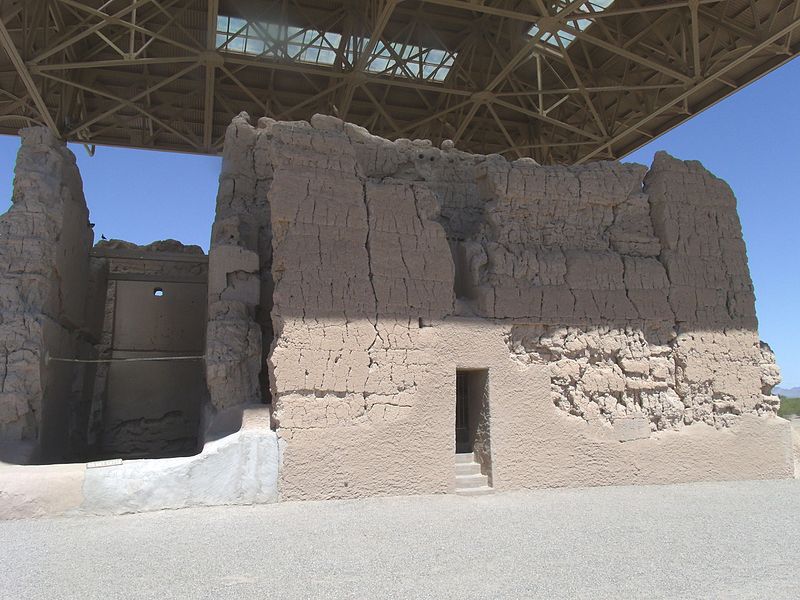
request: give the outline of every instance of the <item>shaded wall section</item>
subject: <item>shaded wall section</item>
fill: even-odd
[[[0,304],[0,441],[29,441],[33,449],[38,443],[40,458],[48,460],[64,459],[69,452],[71,428],[80,428],[71,420],[70,406],[81,403],[82,385],[78,380],[87,374],[67,363],[46,362],[45,356],[72,358],[93,356],[91,333],[86,327],[85,307],[89,276],[89,253],[93,238],[79,173],[72,153],[45,128],[32,128],[21,131],[22,143],[17,160],[11,209],[0,218]]]
[[[207,258],[199,247],[168,240],[142,246],[116,240],[99,242],[92,252],[92,263],[104,265],[107,273],[107,289],[102,340],[98,347],[99,355],[115,362],[99,365],[95,382],[91,429],[96,443],[96,454],[105,457],[159,457],[192,454],[197,451],[202,408],[207,404],[204,362],[207,302]],[[174,360],[151,361],[137,359],[170,358]]]

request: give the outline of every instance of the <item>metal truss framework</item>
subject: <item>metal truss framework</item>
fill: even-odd
[[[387,138],[453,139],[459,148],[482,153],[501,153],[510,158],[530,156],[543,163],[579,163],[589,160],[619,158],[800,53],[800,0],[617,0],[613,3],[573,0],[0,0],[0,133],[13,133],[32,122],[46,125],[66,139],[79,142],[213,154],[221,151],[226,125],[240,111],[282,119],[306,119],[316,112],[335,114]],[[260,46],[255,53],[236,51],[230,30],[220,39],[217,16],[234,17]],[[447,69],[425,79],[421,74],[430,51],[450,57]],[[292,40],[269,32],[265,24],[275,24],[275,31],[305,32]],[[326,61],[300,60],[323,47]],[[376,56],[383,56],[391,68],[375,69]]]

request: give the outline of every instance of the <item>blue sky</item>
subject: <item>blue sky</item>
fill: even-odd
[[[800,190],[800,59],[782,67],[629,156],[629,160],[649,165],[655,152],[662,149],[679,158],[700,160],[713,173],[727,181],[736,192],[756,295],[761,338],[772,346],[783,372],[784,388],[800,385]],[[99,147],[95,156],[90,158],[81,146],[73,146],[84,180],[85,192],[98,240],[101,234],[142,244],[169,237],[208,248],[220,163],[218,158]],[[0,136],[0,212],[10,205],[14,161],[19,142],[17,137]]]

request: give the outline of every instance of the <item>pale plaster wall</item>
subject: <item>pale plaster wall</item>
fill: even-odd
[[[274,336],[268,362],[274,426],[285,445],[280,483],[284,500],[452,491],[456,368],[488,368],[492,476],[496,488],[791,476],[792,466],[789,424],[775,417],[776,399],[769,394],[778,377],[770,351],[758,342],[751,283],[732,192],[700,166],[659,154],[652,168],[603,162],[577,167],[541,167],[530,161],[464,154],[445,144],[440,150],[423,141],[387,141],[331,117],[315,116],[310,123],[260,120],[256,128],[241,114],[228,131],[220,196],[229,211],[268,212],[260,238],[272,242],[245,272],[261,272],[260,298],[253,287],[247,306],[270,306]],[[255,382],[259,368],[232,351],[226,358]],[[249,325],[225,343],[247,347]],[[251,311],[240,312],[239,323],[255,322]],[[219,216],[216,232],[234,217]]]
[[[72,508],[73,512],[81,514],[119,514],[202,506],[261,504],[277,501],[277,485],[279,461],[279,445],[277,435],[268,429],[250,429],[245,426],[242,430],[220,439],[205,443],[201,453],[193,456],[155,459],[126,460],[120,465],[86,469],[83,482],[81,504]]]
[[[510,359],[507,341],[511,327],[498,323],[485,323],[455,318],[438,323],[426,330],[434,336],[434,352],[443,358],[445,371],[454,372],[456,368],[488,368],[491,423],[491,456],[493,487],[500,490],[536,487],[676,483],[688,481],[787,478],[794,476],[792,432],[789,422],[777,417],[760,417],[755,414],[744,415],[728,428],[715,428],[700,421],[676,430],[656,431],[638,439],[620,441],[619,431],[611,424],[597,425],[568,415],[553,404],[548,365],[526,364]],[[425,388],[425,397],[454,398],[454,381]]]
[[[62,515],[78,508],[83,501],[82,489],[85,472],[85,464],[28,465],[11,465],[0,463],[0,520],[46,517]]]

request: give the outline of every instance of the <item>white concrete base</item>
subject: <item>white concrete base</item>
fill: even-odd
[[[10,519],[71,514],[117,514],[200,506],[266,503],[277,501],[280,455],[277,434],[265,427],[262,419],[246,419],[239,431],[205,444],[202,453],[189,457],[119,461],[106,461],[110,466],[94,466],[98,463],[36,466],[23,466],[0,464],[0,519]]]
[[[277,502],[278,443],[276,434],[271,431],[244,430],[206,444],[201,454],[189,457],[124,461],[121,465],[86,469],[83,487],[83,502],[77,512],[95,514],[116,514],[200,506],[265,503]]]

